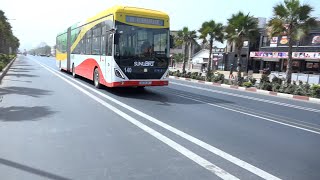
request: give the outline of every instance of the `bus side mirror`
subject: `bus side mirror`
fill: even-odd
[[[174,39],[172,35],[170,35],[170,48],[173,48],[174,46]]]
[[[115,33],[114,36],[114,44],[117,45],[119,44],[120,34],[119,33]]]

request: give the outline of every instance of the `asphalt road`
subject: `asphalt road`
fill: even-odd
[[[69,74],[58,71],[54,58],[31,56],[19,56],[0,85],[0,179],[8,180],[23,179],[52,179],[56,180],[77,179],[220,179],[320,179],[320,105],[306,102],[275,97],[175,80],[170,80],[169,87],[148,87],[143,91],[133,88],[95,89],[90,81],[80,78],[75,79]]]

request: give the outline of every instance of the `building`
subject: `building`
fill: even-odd
[[[172,58],[173,54],[184,54],[184,50],[186,45],[184,42],[183,44],[179,46],[175,46],[175,47],[170,49],[170,54]],[[193,55],[201,50],[201,46],[196,42],[198,41],[193,41],[191,48],[192,48],[191,54],[190,54],[192,58]],[[173,37],[177,37],[178,31],[170,31],[170,35],[175,36]],[[172,60],[171,58],[171,62],[170,66],[172,66],[174,62],[173,58]],[[187,46],[187,57],[189,54],[189,49]]]
[[[288,40],[286,35],[275,37],[269,38],[264,27],[264,31],[262,31],[259,41],[259,50],[250,49],[250,57],[248,65],[254,72],[258,72],[266,68],[270,69],[272,71],[285,72],[286,70],[288,55]],[[299,40],[294,42],[293,53],[292,52],[293,60],[293,73],[320,74],[320,21],[319,26],[316,28],[310,30],[308,34]]]
[[[207,69],[209,60],[209,53],[210,53],[208,49],[203,49],[201,50],[192,56],[192,64],[193,68],[195,67],[199,67],[197,68],[202,70],[200,71],[204,71]],[[213,48],[212,51],[212,55],[211,57],[212,61],[211,65],[212,65],[211,69],[222,70],[224,70],[226,62],[225,61],[225,48]]]
[[[252,66],[250,60],[250,52],[253,51],[259,51],[260,45],[259,47],[260,41],[260,37],[258,37],[253,41],[245,40],[243,44],[243,47],[241,51],[241,59],[240,57],[241,69],[242,71],[247,72],[248,70],[252,70]],[[225,65],[224,70],[225,70],[229,71],[232,63],[234,65],[233,68],[237,67],[237,61],[238,59],[235,46],[232,42],[232,44],[227,43],[226,51],[225,56]],[[258,28],[260,33],[264,32],[266,27],[266,18],[259,17],[257,18],[258,22]]]

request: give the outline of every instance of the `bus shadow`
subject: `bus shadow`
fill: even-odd
[[[216,104],[229,103],[227,104],[234,103],[234,102],[224,100],[219,98],[215,98],[192,93],[184,91],[175,91],[171,88],[165,87],[146,87],[143,89],[138,88],[134,87],[122,87],[110,88],[102,85],[101,90],[105,92],[119,97],[131,99],[137,99],[141,100],[159,102],[155,105],[171,106],[171,104],[204,104],[204,102],[191,100],[190,99],[181,97],[176,95],[177,94],[187,95],[189,97],[196,97],[201,99],[205,101],[206,102],[210,101],[210,103]],[[84,82],[91,87],[94,88],[93,83],[92,81],[82,77],[77,77],[83,82]]]

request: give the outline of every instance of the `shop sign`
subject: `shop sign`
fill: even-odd
[[[270,47],[277,47],[278,39],[278,37],[272,37],[270,43]]]
[[[250,57],[263,58],[288,58],[288,53],[286,52],[268,52],[252,51],[254,52],[250,52]],[[292,55],[293,59],[320,59],[320,52],[293,52]]]

